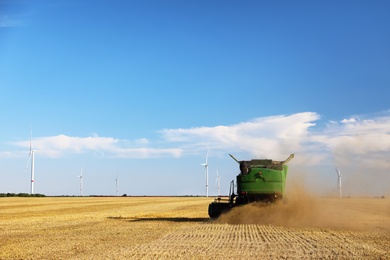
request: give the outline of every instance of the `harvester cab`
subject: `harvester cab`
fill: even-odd
[[[238,161],[233,155],[229,154],[239,165],[240,172],[236,178],[236,194],[234,191],[234,180],[231,181],[228,198],[217,197],[209,206],[208,211],[210,218],[216,218],[222,213],[236,206],[258,201],[270,202],[274,202],[283,198],[285,190],[285,185],[288,169],[287,163],[295,156],[292,153],[285,161],[274,161],[271,159],[253,159],[249,161]]]

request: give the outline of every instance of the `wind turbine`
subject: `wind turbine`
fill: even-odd
[[[82,167],[80,175],[76,177],[79,177],[80,179],[80,196],[82,196],[83,188],[83,169]]]
[[[202,164],[201,165],[205,167],[205,171],[206,185],[206,197],[208,197],[208,151],[206,157],[206,162]]]
[[[218,196],[220,196],[220,176],[218,172],[218,170],[216,170],[217,174],[216,182],[217,186]]]
[[[119,182],[118,174],[115,180],[116,182],[116,196],[118,196],[118,180]]]
[[[31,130],[30,137],[30,143],[29,156],[26,167],[27,168],[29,162],[31,159],[31,180],[30,193],[31,195],[34,194],[34,166],[35,160],[34,153],[38,150],[34,150],[32,147],[32,132]]]
[[[342,196],[341,180],[341,174],[340,169],[339,171],[336,167],[336,172],[338,176],[338,188],[339,198],[343,197]]]

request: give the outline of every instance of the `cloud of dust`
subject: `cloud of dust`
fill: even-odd
[[[367,230],[369,229],[379,231],[384,228],[390,232],[390,225],[385,227],[378,221],[372,222],[373,218],[371,213],[357,211],[352,207],[350,207],[352,199],[344,198],[321,198],[311,194],[301,185],[293,185],[286,200],[273,204],[258,202],[236,207],[228,212],[221,215],[214,223],[223,224],[253,224],[270,225],[299,228],[330,228],[354,230]]]
[[[303,227],[318,226],[318,220],[321,216],[320,208],[318,206],[314,197],[309,195],[302,187],[295,186],[288,198],[288,200],[281,201],[274,204],[260,202],[252,203],[242,206],[233,208],[233,209],[225,214],[222,214],[216,221],[216,223],[241,224],[269,224],[290,227]]]

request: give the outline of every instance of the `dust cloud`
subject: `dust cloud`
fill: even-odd
[[[299,228],[328,228],[371,231],[390,232],[390,200],[383,198],[345,198],[317,197],[308,193],[302,186],[295,186],[289,193],[287,199],[273,204],[257,202],[233,208],[232,210],[220,216],[214,223],[241,224],[255,224],[270,225]]]
[[[220,216],[216,221],[218,223],[241,224],[271,224],[289,227],[308,226],[318,222],[312,218],[314,217],[318,218],[320,215],[318,206],[314,198],[304,193],[304,190],[296,190],[295,194],[284,201],[280,201],[275,204],[259,202],[257,202],[234,208],[227,213]]]

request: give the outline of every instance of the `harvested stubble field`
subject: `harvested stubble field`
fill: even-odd
[[[237,208],[213,221],[208,218],[207,208],[212,199],[208,198],[182,197],[64,197],[47,198],[0,198],[0,259],[238,259],[390,259],[390,200],[377,198],[348,198],[343,199],[329,198],[292,200],[285,204],[271,205],[255,204]]]

